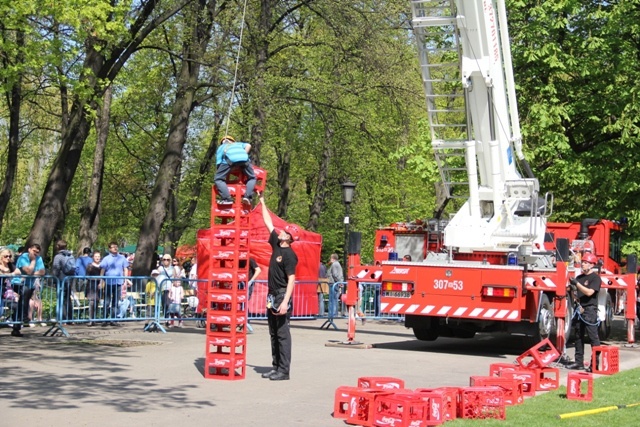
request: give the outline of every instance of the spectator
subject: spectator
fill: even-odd
[[[195,254],[192,258],[191,262],[191,266],[190,268],[188,277],[191,282],[191,287],[197,287],[197,283],[195,282],[198,278],[197,271],[197,257]]]
[[[220,140],[220,144],[216,153],[216,172],[214,177],[214,181],[221,199],[219,204],[232,204],[233,202],[226,183],[226,179],[233,168],[237,167],[241,169],[247,178],[245,193],[243,197],[243,203],[247,204],[251,204],[256,178],[248,153],[251,151],[251,145],[245,142],[236,142],[232,136],[226,135]]]
[[[93,262],[91,248],[85,247],[82,252],[82,255],[76,259],[76,270],[75,275],[79,277],[75,280],[75,292],[86,292],[86,281],[85,277],[87,274],[87,266]]]
[[[317,288],[318,300],[318,312],[319,316],[324,316],[325,312],[325,295],[329,295],[329,280],[327,274],[327,269],[325,264],[321,260],[319,267],[319,283]]]
[[[127,289],[132,286],[132,282],[126,278],[121,288],[121,293],[120,298],[118,302],[118,313],[116,317],[123,319],[127,317],[127,312],[129,312],[132,318],[135,318],[134,307],[135,309],[135,300],[132,295],[128,295]]]
[[[299,228],[294,225],[290,225],[276,233],[273,223],[262,194],[260,200],[263,220],[270,234],[269,241],[272,251],[269,267],[268,278],[268,297],[267,310],[269,330],[271,343],[272,363],[272,369],[261,376],[274,381],[289,380],[292,348],[292,343],[290,329],[290,318],[293,307],[292,297],[295,284],[295,272],[298,261],[297,255],[291,248],[291,244],[299,238]]]
[[[112,241],[109,245],[109,254],[102,259],[100,266],[102,270],[101,276],[114,277],[105,279],[104,301],[105,307],[105,318],[113,320],[116,316],[117,307],[121,292],[121,287],[127,274],[127,269],[129,264],[126,258],[122,255],[118,253],[118,244]],[[114,321],[103,323],[103,327],[109,325],[113,326],[119,326]]]
[[[173,278],[178,279],[182,279],[186,278],[185,270],[181,266],[179,260],[173,257],[172,262],[173,269],[174,271]]]
[[[72,320],[73,314],[72,285],[71,279],[66,279],[67,275],[65,272],[65,265],[68,257],[72,257],[73,256],[71,252],[67,250],[67,242],[64,240],[58,240],[56,244],[56,250],[57,252],[53,260],[52,269],[52,275],[58,279],[62,290],[62,320],[65,321]]]
[[[404,255],[402,260],[406,262],[411,262],[412,260],[412,259],[411,255],[407,254],[405,255]]]
[[[334,253],[330,257],[330,266],[328,272],[328,276],[329,284],[331,284],[331,291],[329,301],[329,317],[334,318],[337,314],[341,292],[341,285],[335,285],[336,283],[340,283],[344,281],[343,270],[339,260],[338,255]]]
[[[8,305],[12,310],[12,316],[11,318],[14,323],[11,336],[21,337],[20,326],[21,320],[19,316],[19,306],[20,304],[19,297],[22,292],[22,281],[18,278],[12,278],[7,276],[17,276],[22,273],[16,266],[13,261],[13,256],[11,252],[8,248],[0,248],[0,276],[4,276],[0,284],[0,296],[6,300]]]
[[[146,317],[150,318],[155,316],[156,296],[156,291],[158,282],[157,282],[160,272],[155,268],[151,273],[152,280],[148,280],[145,288],[146,306]],[[145,327],[149,324],[147,323]]]
[[[96,319],[98,312],[98,306],[104,286],[104,280],[100,279],[87,279],[86,286],[86,296],[89,302],[89,315],[90,321],[87,325],[90,327],[96,326],[94,320]],[[94,251],[91,257],[92,261],[86,268],[85,274],[87,277],[96,276],[100,276],[102,272],[100,265],[101,261],[101,253],[98,251]]]
[[[161,294],[162,314],[167,318],[170,301],[169,303],[169,292],[172,286],[172,280],[171,280],[174,276],[174,271],[172,265],[172,259],[169,254],[165,254],[161,259],[161,264],[158,269],[159,274],[156,279],[157,283],[160,288]]]
[[[172,286],[169,292],[168,298],[170,302],[169,307],[168,314],[169,312],[171,319],[180,318],[179,322],[177,326],[182,329],[183,325],[183,321],[181,319],[181,304],[184,297],[184,291],[181,285],[181,281],[174,281]],[[167,323],[170,328],[174,326],[174,319]]]
[[[29,324],[30,327],[35,327],[36,325],[35,321],[39,322],[40,326],[46,326],[46,323],[43,322],[42,313],[43,308],[42,304],[41,295],[41,285],[40,280],[36,280],[32,297],[29,303],[29,316],[32,320]],[[36,315],[34,319],[33,315],[34,311]]]
[[[20,270],[23,275],[44,277],[45,271],[45,267],[41,255],[40,257],[41,248],[39,244],[35,243],[30,245],[26,251],[17,259],[16,266]],[[36,277],[30,277],[25,279],[20,298],[20,303],[18,304],[16,318],[18,322],[22,321],[27,323],[31,322],[28,316],[29,308],[29,303],[34,292]],[[14,322],[12,336],[22,336],[20,331],[21,327],[21,323],[15,324]]]

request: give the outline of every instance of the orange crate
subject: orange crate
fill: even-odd
[[[576,400],[591,401],[593,397],[593,378],[592,374],[584,372],[570,372],[567,377],[567,399]],[[583,391],[583,386],[586,386],[586,390]]]

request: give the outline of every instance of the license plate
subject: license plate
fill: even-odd
[[[411,292],[405,291],[383,291],[382,294],[383,297],[404,298],[411,298]]]

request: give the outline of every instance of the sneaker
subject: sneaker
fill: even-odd
[[[46,327],[47,325],[47,324],[43,322],[39,324],[41,325],[39,326]]]
[[[29,327],[32,328],[36,327],[36,324],[34,323],[29,323]]]
[[[23,335],[19,330],[15,329],[13,331],[12,329],[11,336],[18,337],[23,337]]]
[[[250,205],[251,203],[251,198],[245,197],[242,198],[242,203],[245,204]]]
[[[176,326],[179,328],[183,328],[183,321],[179,321],[178,325]]]
[[[137,318],[136,317],[135,313],[131,313],[131,318],[133,319]]]
[[[221,205],[229,205],[233,204],[233,200],[228,198],[226,199],[222,199],[218,201],[218,204]]]

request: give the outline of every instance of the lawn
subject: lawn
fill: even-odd
[[[525,400],[521,405],[507,407],[506,421],[494,420],[464,420],[460,419],[446,423],[447,427],[466,426],[530,426],[534,427],[555,426],[563,426],[598,427],[606,425],[607,427],[620,426],[635,426],[640,425],[640,368],[621,372],[611,376],[599,376],[594,378],[593,393],[593,400],[589,402],[566,399],[566,383],[557,390],[548,392]],[[557,415],[619,405],[629,405],[639,402],[637,406],[608,411],[596,414],[564,419],[558,419]]]

